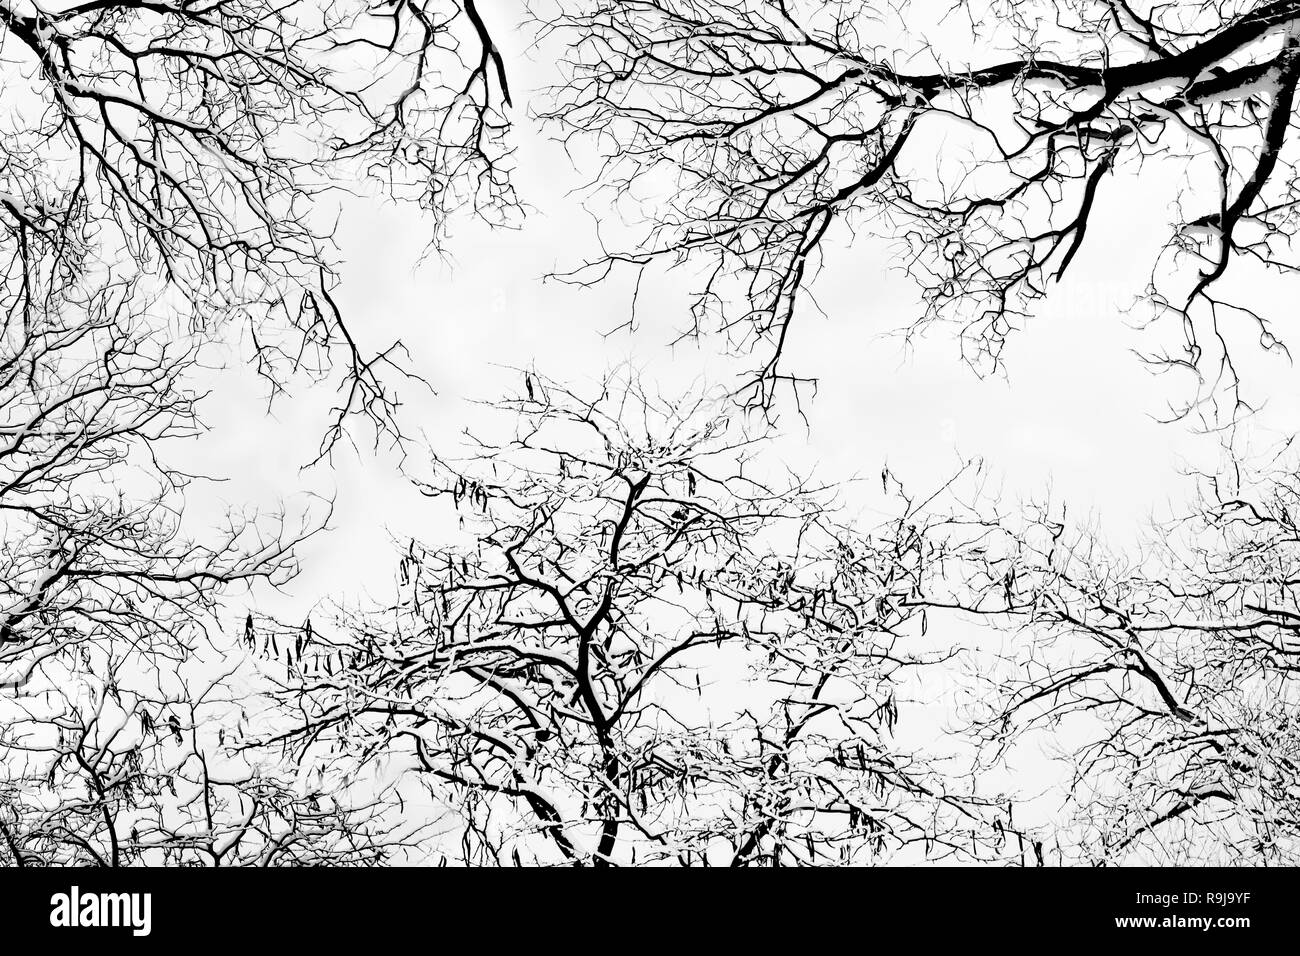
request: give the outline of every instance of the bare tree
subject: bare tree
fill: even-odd
[[[456,813],[461,843],[433,850],[466,863],[551,862],[806,865],[897,858],[977,858],[1000,854],[1006,825],[1000,804],[976,796],[894,738],[901,711],[896,681],[949,655],[912,646],[923,621],[907,604],[923,559],[915,526],[903,519],[871,535],[850,535],[829,521],[827,489],[761,472],[756,443],[725,418],[723,397],[661,398],[620,374],[587,399],[528,372],[522,393],[495,406],[517,422],[511,441],[476,443],[467,462],[440,462],[424,493],[454,504],[460,529],[437,546],[410,541],[401,560],[401,602],[383,611],[343,611],[330,629],[282,632],[280,646],[294,649],[285,690],[306,715],[296,732],[267,742],[341,750],[363,765],[383,758],[424,779],[435,801]]]
[[[250,656],[240,648],[212,646],[195,633],[169,649],[152,645],[144,655],[123,644],[86,645],[42,662],[39,675],[18,694],[3,700],[4,725],[0,739],[0,860],[21,866],[271,866],[368,865],[389,860],[401,850],[403,841],[374,818],[383,805],[382,792],[350,801],[347,789],[335,779],[301,777],[296,767],[273,754],[243,750],[239,745],[249,726],[265,719]]]
[[[120,282],[77,297],[63,296],[55,309],[30,309],[9,318],[0,341],[0,558],[0,661],[6,686],[21,685],[40,658],[77,643],[116,640],[138,645],[172,618],[209,605],[213,592],[223,585],[256,579],[282,580],[294,570],[291,547],[303,532],[285,532],[283,522],[234,515],[205,541],[194,541],[182,521],[183,493],[190,477],[167,468],[158,456],[159,442],[196,435],[195,397],[184,380],[195,355],[193,349],[157,341],[146,324],[131,313],[140,305],[131,286]]]
[[[1254,337],[1267,349],[1286,350],[1259,297],[1261,276],[1294,272],[1295,146],[1289,136],[1300,69],[1300,5],[1284,0],[1173,4],[1099,0],[876,4],[813,0],[558,0],[535,11],[544,33],[558,32],[568,46],[569,75],[546,112],[567,137],[594,136],[608,158],[599,186],[606,206],[648,219],[646,243],[608,253],[569,276],[575,282],[591,282],[619,264],[692,260],[706,273],[691,334],[719,325],[761,360],[743,396],[766,406],[778,384],[800,381],[779,363],[797,307],[827,235],[839,226],[893,240],[898,259],[923,288],[924,312],[915,327],[949,320],[960,325],[965,353],[980,371],[998,367],[1004,343],[1085,246],[1101,195],[1118,178],[1133,188],[1171,179],[1185,183],[1145,297],[1156,319],[1173,318],[1184,342],[1149,356],[1159,367],[1192,369],[1200,398],[1239,397],[1229,341]],[[1128,226],[1103,218],[1096,241],[1122,239]],[[648,209],[629,211],[648,194]]]
[[[1041,748],[1063,760],[1068,812],[1063,819],[1052,813],[1038,836],[1059,849],[1061,863],[1251,864],[1296,863],[1300,818],[1300,757],[1295,730],[1300,715],[1295,677],[1300,617],[1296,545],[1300,495],[1293,468],[1248,475],[1230,466],[1223,475],[1203,478],[1204,495],[1188,517],[1162,526],[1140,552],[1107,550],[1094,530],[1075,526],[1050,509],[1039,509],[1030,522],[974,521],[962,553],[970,565],[959,588],[954,574],[942,583],[953,591],[925,596],[936,605],[961,607],[989,623],[1014,629],[1005,653],[982,659],[971,724],[993,764],[1004,767]]]
[[[200,330],[235,321],[246,323],[259,368],[278,389],[295,370],[324,375],[336,359],[346,372],[338,415],[367,415],[379,428],[391,428],[392,398],[383,388],[379,373],[400,360],[400,345],[373,356],[363,353],[330,298],[332,213],[318,201],[327,190],[366,178],[431,210],[439,229],[452,209],[468,204],[485,216],[510,218],[518,209],[508,178],[504,111],[510,100],[503,60],[473,0],[417,2],[215,0],[211,3],[74,0],[51,7],[28,0],[6,0],[0,8],[0,36],[5,42],[5,103],[13,120],[0,141],[0,238],[5,273],[0,292],[6,312],[21,315],[71,277],[111,269],[114,275],[170,293],[180,318]]]
[[[162,340],[147,315],[149,302],[134,282],[68,280],[59,291],[7,314],[0,337],[0,727],[0,859],[11,864],[121,864],[132,862],[320,861],[349,855],[368,859],[376,845],[324,847],[338,827],[330,809],[310,810],[272,761],[208,774],[230,708],[224,684],[204,680],[197,651],[224,589],[255,582],[282,583],[297,570],[292,547],[320,524],[311,518],[297,531],[283,516],[230,514],[224,525],[196,537],[183,512],[190,476],[167,467],[161,455],[165,442],[196,437],[201,429],[188,376],[198,357],[195,345]]]

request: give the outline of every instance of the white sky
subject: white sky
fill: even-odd
[[[919,489],[941,482],[965,459],[980,455],[1009,500],[1051,492],[1080,517],[1094,512],[1115,541],[1127,540],[1148,516],[1175,510],[1191,488],[1179,475],[1188,462],[1213,467],[1222,436],[1199,434],[1188,423],[1162,424],[1169,404],[1185,397],[1185,383],[1151,374],[1131,351],[1150,342],[1120,312],[1145,283],[1176,184],[1126,178],[1122,169],[1101,193],[1094,223],[1069,275],[1005,352],[1006,376],[980,379],[962,362],[955,334],[939,327],[908,350],[894,332],[918,314],[917,291],[907,277],[889,267],[889,248],[868,235],[831,232],[822,269],[811,286],[819,311],[805,303],[792,338],[787,368],[819,378],[818,396],[807,408],[808,426],[787,413],[781,451],[799,468],[817,463],[822,479],[878,476],[883,465]],[[411,351],[411,368],[432,383],[436,396],[399,382],[405,429],[422,432],[444,454],[452,451],[460,431],[483,415],[468,400],[493,398],[515,375],[499,367],[534,365],[551,378],[579,385],[630,359],[668,389],[701,376],[717,381],[727,368],[716,341],[666,348],[682,324],[689,272],[658,273],[643,291],[637,331],[604,334],[627,320],[631,276],[625,274],[594,290],[542,279],[596,254],[599,217],[583,209],[576,163],[530,121],[525,109],[538,87],[556,81],[554,66],[543,52],[522,50],[521,5],[493,5],[495,32],[512,72],[518,190],[532,211],[519,231],[495,231],[466,217],[453,226],[446,260],[428,254],[429,222],[414,209],[363,197],[345,202],[338,232],[343,283],[337,298],[362,345],[378,350],[399,336]],[[200,510],[257,500],[269,507],[306,489],[335,499],[331,528],[302,551],[305,570],[289,589],[282,607],[291,616],[329,597],[388,595],[396,567],[390,539],[437,528],[430,504],[409,488],[388,456],[339,448],[330,464],[302,470],[318,448],[326,390],[278,404],[268,418],[252,375],[224,375],[205,414],[213,433],[184,459],[233,478],[200,494]],[[1269,359],[1259,373],[1281,377],[1259,427],[1294,419],[1293,370]],[[244,601],[236,598],[231,620],[241,620]],[[420,472],[417,446],[407,466]]]
[[[1148,517],[1177,512],[1192,488],[1180,475],[1190,464],[1213,469],[1224,436],[1198,433],[1193,422],[1163,423],[1169,405],[1186,398],[1186,383],[1152,374],[1133,353],[1153,340],[1132,327],[1122,311],[1145,284],[1178,184],[1140,181],[1122,169],[1107,184],[1072,272],[1005,350],[1006,376],[980,379],[962,361],[954,332],[939,328],[909,348],[893,333],[919,315],[917,290],[906,276],[891,269],[888,244],[833,230],[812,289],[818,309],[804,302],[786,359],[788,369],[820,379],[805,425],[788,412],[773,450],[801,472],[816,464],[822,479],[868,478],[860,487],[878,491],[882,465],[917,489],[936,487],[966,459],[980,456],[1008,501],[1051,493],[1079,519],[1094,513],[1107,537],[1121,545],[1134,537]],[[452,227],[446,260],[428,254],[430,223],[414,209],[363,197],[344,203],[338,235],[343,284],[336,298],[361,345],[377,351],[400,337],[411,351],[410,365],[437,393],[399,382],[405,429],[451,455],[462,430],[484,420],[472,400],[494,398],[518,376],[502,367],[534,365],[551,378],[581,387],[626,360],[642,367],[666,391],[701,377],[721,382],[728,366],[715,341],[666,348],[683,322],[690,272],[655,273],[641,300],[636,332],[605,333],[627,321],[631,287],[627,273],[593,290],[542,279],[597,254],[598,217],[583,208],[576,164],[516,108],[517,189],[532,211],[518,231],[495,231],[466,217]],[[301,550],[304,572],[278,597],[260,593],[252,604],[293,621],[324,600],[390,599],[398,560],[392,539],[437,536],[440,514],[401,477],[395,456],[339,446],[331,462],[303,470],[317,450],[330,396],[324,389],[279,403],[268,417],[255,377],[226,371],[203,412],[213,431],[206,440],[177,450],[186,466],[232,477],[223,483],[194,489],[195,515],[217,516],[223,506],[299,501],[304,491],[335,499],[330,527]],[[1275,359],[1256,358],[1250,372],[1271,401],[1251,427],[1276,440],[1298,413],[1293,368]],[[528,104],[536,87],[555,81],[553,66],[542,54],[530,63],[515,32],[497,27],[517,104]],[[927,706],[914,709],[902,726],[920,738],[940,735],[952,719],[950,694],[930,686]],[[226,623],[238,627],[250,600],[233,594]],[[520,12],[493,5],[498,24],[514,24]],[[852,502],[870,515],[877,503],[866,491]],[[421,472],[419,444],[410,448],[409,471]]]

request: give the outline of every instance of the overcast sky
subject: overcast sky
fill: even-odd
[[[1198,432],[1194,421],[1163,423],[1169,404],[1185,399],[1187,383],[1151,374],[1134,353],[1152,340],[1122,312],[1142,286],[1173,195],[1126,183],[1122,169],[1095,216],[1113,226],[1085,244],[1070,275],[1007,346],[1005,374],[981,378],[963,363],[954,331],[940,327],[910,344],[896,333],[918,314],[916,287],[892,263],[888,240],[833,232],[788,356],[789,367],[820,381],[803,421],[786,408],[780,452],[801,467],[816,463],[825,479],[878,475],[884,465],[918,488],[941,481],[962,461],[979,455],[1010,499],[1052,492],[1078,515],[1095,512],[1116,540],[1130,536],[1147,516],[1175,511],[1190,487],[1179,475],[1189,462],[1212,467],[1224,436]],[[595,254],[598,240],[621,226],[584,206],[580,166],[521,109],[515,109],[518,188],[531,210],[521,229],[497,231],[467,217],[454,224],[445,256],[429,251],[430,223],[413,208],[362,195],[343,203],[339,231],[342,286],[338,299],[362,344],[378,350],[399,337],[411,351],[410,367],[433,386],[400,385],[404,426],[447,454],[461,431],[483,415],[470,401],[491,398],[517,377],[504,367],[534,365],[549,377],[581,385],[626,360],[644,368],[667,390],[699,379],[723,381],[729,367],[713,340],[667,347],[684,324],[685,296],[693,287],[689,271],[654,272],[643,281],[635,331],[626,330],[633,276],[621,275],[593,290],[544,279]],[[258,500],[267,506],[307,489],[336,501],[330,528],[303,551],[304,571],[285,598],[294,613],[327,597],[386,593],[395,570],[389,541],[428,526],[430,508],[399,474],[397,457],[363,445],[359,453],[340,446],[330,464],[303,469],[317,450],[327,388],[266,409],[256,379],[223,374],[205,414],[212,431],[201,447],[178,449],[185,463],[235,477],[195,495],[210,507]],[[524,51],[521,31],[499,30],[521,102],[556,77],[545,50]],[[1291,408],[1275,396],[1260,424],[1285,419]],[[407,469],[420,473],[419,442],[408,448]],[[1260,374],[1289,375],[1289,366],[1271,359]],[[496,9],[501,24],[512,24],[519,14]]]

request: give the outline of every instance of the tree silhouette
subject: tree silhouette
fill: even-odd
[[[161,341],[147,313],[149,299],[129,280],[98,285],[98,277],[77,280],[7,316],[0,341],[0,737],[0,858],[11,864],[76,865],[181,862],[203,851],[213,863],[247,857],[258,840],[294,839],[283,845],[261,844],[265,856],[310,861],[317,839],[293,829],[307,817],[287,783],[270,772],[196,777],[209,750],[197,749],[223,725],[211,683],[194,699],[178,674],[195,656],[225,590],[255,582],[282,583],[297,570],[293,547],[320,524],[311,518],[298,530],[284,516],[229,513],[223,525],[200,533],[184,515],[189,475],[166,467],[161,452],[165,442],[191,439],[201,428],[187,376],[199,359],[195,345]],[[191,749],[172,748],[169,721],[185,720]],[[204,831],[192,822],[203,805],[210,816]],[[215,846],[245,830],[245,836],[218,853]],[[206,800],[196,803],[194,787],[204,789]]]
[[[1203,494],[1187,517],[1160,526],[1142,551],[1107,549],[1094,530],[1072,525],[1043,508],[1026,520],[971,521],[963,582],[950,574],[942,584],[953,590],[934,604],[961,608],[1012,634],[999,653],[980,660],[970,725],[994,766],[1043,748],[1064,761],[1069,814],[1052,820],[1044,835],[1069,864],[1249,865],[1294,863],[1297,857],[1296,657],[1297,653],[1296,486],[1294,466],[1258,471],[1232,467],[1202,478]]]
[[[39,674],[17,694],[0,701],[6,724],[0,734],[0,859],[21,866],[276,866],[369,865],[389,860],[402,851],[404,840],[374,818],[383,803],[374,797],[349,800],[349,791],[334,778],[317,777],[304,787],[296,778],[296,768],[271,754],[241,748],[242,737],[264,714],[249,656],[209,644],[193,631],[169,647],[153,645],[143,655],[121,644],[89,644],[42,661]]]
[[[111,271],[116,278],[149,285],[193,331],[244,323],[259,370],[278,391],[296,371],[322,376],[337,365],[345,372],[339,420],[362,414],[383,430],[396,428],[381,373],[401,363],[401,346],[365,355],[332,300],[330,190],[367,180],[430,211],[439,231],[452,211],[465,205],[500,222],[519,208],[510,185],[503,112],[510,102],[503,61],[473,0],[406,2],[215,0],[209,3],[87,0],[56,7],[6,2],[0,10],[0,30],[6,39],[5,104],[14,120],[0,142],[0,218],[5,268],[0,294],[5,311],[20,315],[72,277]]]
[[[901,714],[896,681],[944,662],[949,652],[912,646],[922,615],[907,605],[925,561],[913,514],[872,534],[853,534],[833,524],[825,488],[760,472],[756,441],[722,415],[729,403],[717,396],[666,400],[621,374],[585,397],[528,372],[523,394],[496,404],[515,424],[511,441],[476,441],[464,463],[441,462],[423,492],[454,504],[461,530],[434,544],[409,543],[401,560],[401,603],[383,610],[341,612],[329,632],[285,633],[296,657],[285,691],[305,716],[290,741],[303,756],[325,746],[365,765],[382,758],[425,780],[435,802],[455,812],[461,844],[437,849],[466,863],[809,865],[889,858],[989,858],[1008,852],[1002,804],[976,796],[961,778],[947,775],[893,736]]]
[[[1185,182],[1170,216],[1164,250],[1153,263],[1142,320],[1174,321],[1182,344],[1157,347],[1147,358],[1159,367],[1192,370],[1198,399],[1240,398],[1231,344],[1253,336],[1267,349],[1286,350],[1260,296],[1269,276],[1294,272],[1295,146],[1290,136],[1299,66],[1300,6],[1283,0],[1198,4],[1132,4],[1122,0],[992,0],[951,5],[699,0],[560,0],[535,11],[543,33],[563,36],[569,73],[545,113],[566,137],[594,137],[607,159],[597,190],[601,203],[648,223],[644,244],[612,251],[569,274],[571,281],[592,282],[617,265],[692,261],[707,279],[695,300],[694,334],[719,326],[760,362],[740,393],[749,402],[768,406],[778,385],[801,381],[780,363],[800,299],[831,230],[865,232],[889,240],[896,260],[921,286],[924,309],[912,328],[952,321],[960,327],[964,354],[980,372],[999,368],[1004,344],[1088,244],[1124,242],[1131,226],[1097,211],[1107,190],[1140,190],[1165,181]]]

